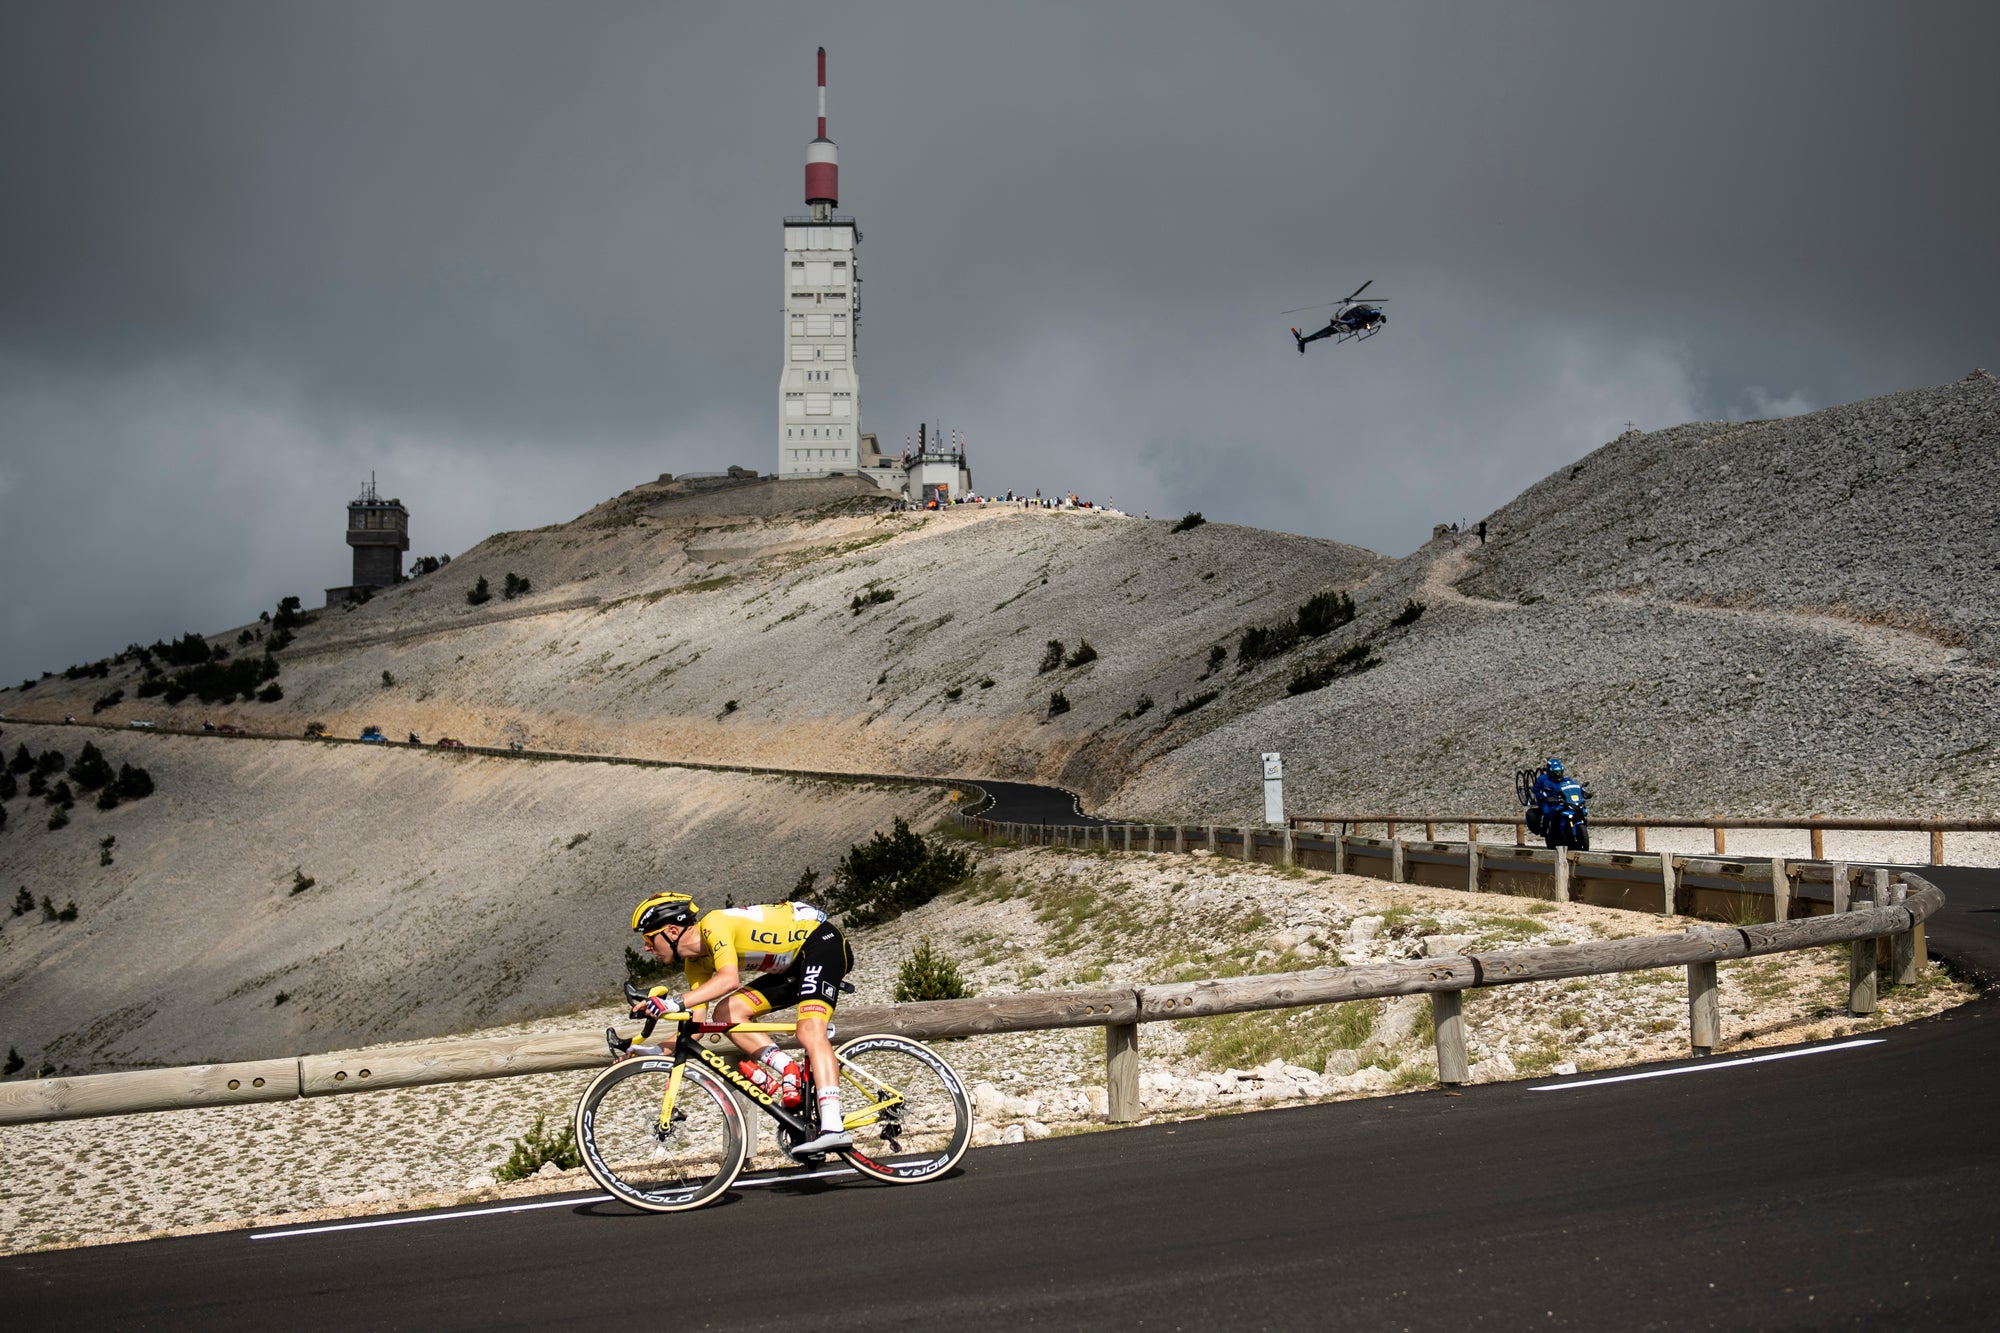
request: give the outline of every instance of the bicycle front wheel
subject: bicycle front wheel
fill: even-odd
[[[675,1061],[665,1058],[626,1060],[600,1073],[580,1098],[574,1120],[575,1137],[588,1173],[608,1192],[637,1208],[661,1213],[700,1207],[725,1191],[742,1169],[746,1153],[746,1137],[740,1111],[721,1081],[699,1064],[682,1064],[675,1087]]]
[[[970,1144],[973,1120],[971,1104],[962,1079],[943,1058],[918,1042],[895,1036],[878,1035],[858,1037],[838,1047],[844,1124],[855,1140],[855,1151],[846,1155],[848,1163],[863,1174],[890,1183],[915,1183],[942,1175],[958,1161]]]

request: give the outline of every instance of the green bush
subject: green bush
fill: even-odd
[[[1426,605],[1409,598],[1404,608],[1389,622],[1391,627],[1402,627],[1413,623],[1420,618],[1426,609]]]
[[[18,783],[11,771],[0,769],[0,801],[15,799],[18,794]]]
[[[108,866],[114,863],[112,853],[116,843],[116,835],[107,835],[99,840],[100,852],[100,866]]]
[[[516,1141],[508,1161],[495,1170],[496,1180],[503,1182],[524,1179],[535,1174],[546,1164],[553,1163],[560,1169],[569,1170],[580,1166],[582,1161],[574,1136],[573,1126],[565,1122],[560,1132],[552,1135],[545,1132],[545,1117],[539,1114],[529,1133]]]
[[[996,682],[990,677],[982,677],[978,683],[978,688],[983,690],[993,688]]]
[[[66,810],[73,807],[75,802],[74,794],[66,780],[59,779],[49,790],[45,798],[46,804]]]
[[[36,762],[37,771],[42,775],[47,776],[62,772],[67,766],[63,755],[58,751],[50,750],[42,753]]]
[[[316,885],[316,878],[304,875],[301,866],[295,866],[293,883],[289,892],[293,895],[300,894]]]
[[[16,1049],[10,1046],[4,1067],[0,1067],[0,1076],[11,1076],[25,1067],[25,1062]]]
[[[279,631],[291,630],[305,625],[309,619],[302,611],[302,601],[296,596],[285,596],[278,604],[277,614],[271,621],[273,629]]]
[[[974,993],[963,979],[956,964],[933,946],[931,940],[926,935],[901,965],[893,994],[894,1001],[899,1003],[970,998]]]
[[[116,705],[125,698],[123,687],[114,689],[93,702],[92,711],[94,715]]]
[[[24,744],[20,744],[15,754],[10,761],[8,767],[11,772],[17,774],[27,774],[33,772],[36,766],[35,760]]]
[[[94,744],[86,741],[75,762],[68,768],[68,775],[80,790],[87,792],[97,790],[115,781],[117,775]]]
[[[118,794],[122,800],[138,800],[150,795],[155,790],[153,782],[147,770],[125,764],[120,767],[117,783]]]
[[[525,595],[531,591],[531,582],[528,578],[519,577],[510,571],[505,576],[502,595],[504,600],[511,600],[518,596]]]
[[[834,872],[833,885],[827,895],[827,909],[842,915],[849,925],[864,926],[885,921],[920,906],[961,882],[976,864],[970,853],[927,840],[910,830],[906,821],[898,816],[890,833],[877,832],[868,843],[852,845]]]
[[[1199,708],[1219,697],[1219,691],[1211,690],[1196,695],[1177,703],[1170,711],[1170,716],[1175,717],[1182,716]]]
[[[1170,529],[1170,533],[1177,533],[1194,529],[1204,524],[1206,520],[1200,511],[1189,511]]]
[[[65,808],[58,805],[48,817],[47,826],[50,830],[58,830],[67,826],[70,821]]]
[[[1048,717],[1054,717],[1070,711],[1071,705],[1064,691],[1058,690],[1051,694],[1048,709]]]
[[[33,896],[24,886],[20,886],[12,907],[12,915],[19,916],[33,910],[36,904]]]
[[[1322,688],[1338,678],[1361,673],[1380,664],[1380,659],[1373,656],[1372,645],[1363,640],[1315,664],[1303,668],[1292,677],[1287,686],[1288,694],[1296,695]]]
[[[1149,694],[1141,694],[1135,702],[1131,714],[1135,718],[1142,716],[1154,707],[1154,701]]]
[[[1097,659],[1098,655],[1097,650],[1086,640],[1081,640],[1077,649],[1069,655],[1064,664],[1066,667],[1073,668],[1086,664]]]
[[[477,606],[489,601],[492,595],[487,580],[484,576],[479,576],[473,588],[466,593],[466,599],[469,604]]]
[[[384,688],[393,688],[396,684],[396,680],[392,672],[385,668],[381,673],[381,683]]]
[[[96,803],[98,809],[107,811],[115,808],[120,804],[120,800],[115,782],[106,784],[99,792]]]
[[[871,606],[885,603],[894,599],[895,591],[889,588],[872,587],[854,596],[850,604],[852,614],[858,616],[864,610]]]
[[[1060,668],[1064,660],[1065,650],[1061,640],[1051,639],[1045,644],[1045,651],[1037,671],[1043,674]]]
[[[1284,654],[1307,638],[1319,637],[1349,623],[1355,618],[1356,610],[1351,598],[1346,593],[1326,592],[1315,595],[1297,609],[1291,618],[1270,626],[1254,626],[1244,631],[1238,646],[1239,667],[1245,667]]]
[[[272,682],[257,693],[256,697],[259,701],[269,703],[280,701],[284,696],[284,690],[276,682]]]

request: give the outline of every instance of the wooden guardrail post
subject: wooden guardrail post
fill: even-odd
[[[1334,874],[1346,874],[1346,834],[1342,833],[1333,835],[1334,849]]]
[[[1241,859],[1247,862],[1255,862],[1254,831],[1254,826],[1246,825],[1242,827],[1242,844]]]
[[[1663,897],[1662,906],[1662,914],[1671,915],[1675,913],[1677,905],[1674,858],[1671,852],[1663,850],[1659,855],[1661,864]]]
[[[1770,874],[1773,902],[1773,922],[1782,922],[1789,919],[1791,894],[1789,873],[1782,857],[1773,856],[1771,863]]]
[[[1809,825],[1810,841],[1810,858],[1815,861],[1824,860],[1824,847],[1823,830],[1817,823]]]
[[[1726,840],[1725,831],[1720,823],[1715,823],[1712,828],[1713,838],[1713,850],[1715,855],[1719,857],[1726,855]]]
[[[1935,866],[1941,866],[1945,864],[1944,853],[1944,831],[1940,829],[1933,829],[1930,833],[1930,865]]]
[[[1138,1027],[1136,1023],[1110,1025],[1105,1028],[1108,1119],[1112,1122],[1130,1122],[1140,1118]]]
[[[1634,823],[1635,852],[1643,853],[1647,851],[1646,840],[1646,827],[1643,820]]]
[[[1174,827],[1174,846],[1173,850],[1177,853],[1185,853],[1185,833],[1184,826],[1177,823]]]
[[[1288,823],[1282,833],[1282,864],[1287,867],[1295,866],[1295,850],[1294,831]]]
[[[1839,915],[1846,913],[1849,909],[1850,890],[1849,879],[1849,871],[1847,863],[1837,861],[1830,864],[1832,883],[1832,914]]]
[[[1467,844],[1468,870],[1466,889],[1471,893],[1480,892],[1480,874],[1481,860],[1479,844],[1476,840],[1469,839]]]
[[[1554,900],[1558,902],[1571,902],[1570,885],[1570,849],[1559,847],[1554,849]]]
[[[1698,1055],[1709,1055],[1720,1042],[1720,1016],[1717,966],[1714,960],[1702,960],[1687,965],[1691,1050]],[[1685,933],[1694,934],[1701,928],[1689,925]]]
[[[1438,1066],[1439,1082],[1450,1087],[1470,1082],[1470,1072],[1465,1043],[1463,1015],[1462,992],[1455,990],[1442,990],[1431,993]]]
[[[1401,838],[1390,838],[1391,882],[1398,883],[1405,883],[1405,859],[1404,844]]]
[[[1875,1013],[1877,998],[1877,941],[1871,938],[1852,939],[1850,946],[1849,991],[1848,1011],[1851,1015],[1860,1016]],[[1876,872],[1868,877],[1869,882],[1853,902],[1851,910],[1863,910],[1872,906],[1876,890],[1875,875],[1885,872]]]
[[[1132,850],[1133,833],[1131,825],[1127,824],[1123,826],[1123,850],[1129,854]]]
[[[1219,847],[1217,835],[1217,826],[1209,823],[1206,827],[1206,846],[1209,853],[1213,855],[1219,854]]]
[[[1917,980],[1917,960],[1914,948],[1914,931],[1904,931],[1891,936],[1890,984],[1900,986],[1914,985]],[[1891,905],[1903,905],[1908,891],[1904,885],[1898,884],[1891,889]]]

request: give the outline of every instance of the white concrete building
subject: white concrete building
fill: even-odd
[[[811,213],[784,220],[784,367],[780,378],[779,477],[858,472],[875,459],[863,457],[860,395],[856,354],[860,307],[857,253],[861,236],[853,218],[833,216],[838,200],[837,148],[826,136],[824,47],[819,49],[818,134],[807,149],[805,201]]]

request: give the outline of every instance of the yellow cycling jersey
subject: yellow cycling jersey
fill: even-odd
[[[781,972],[793,966],[801,947],[827,920],[824,911],[803,903],[786,903],[711,910],[696,923],[708,952],[685,960],[685,971],[690,990],[706,982],[719,971],[733,967],[739,974]]]

